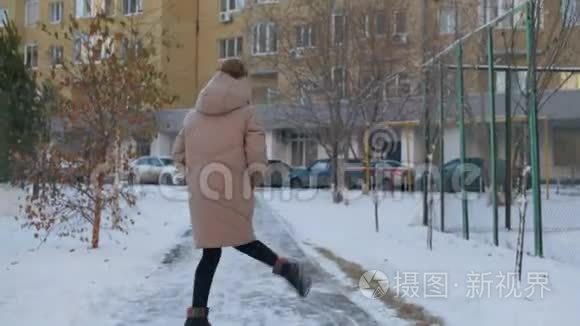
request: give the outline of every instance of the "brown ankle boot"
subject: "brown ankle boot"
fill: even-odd
[[[208,320],[209,309],[205,307],[192,307],[187,309],[187,319],[185,325],[186,326],[211,326],[211,325]]]

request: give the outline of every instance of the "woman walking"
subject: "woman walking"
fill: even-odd
[[[258,177],[250,172],[267,163],[264,131],[256,119],[254,108],[250,106],[250,97],[251,91],[244,63],[237,59],[223,61],[220,68],[200,94],[194,109],[188,113],[184,121],[184,125],[175,142],[173,152],[175,160],[185,166],[190,196],[190,212],[195,246],[203,250],[202,257],[197,267],[194,284],[193,305],[188,310],[186,326],[209,326],[207,305],[211,286],[221,255],[221,248],[232,247],[272,268],[273,273],[286,279],[302,298],[310,291],[311,281],[304,273],[303,265],[279,256],[264,244],[255,238],[252,222],[254,203],[253,189]]]

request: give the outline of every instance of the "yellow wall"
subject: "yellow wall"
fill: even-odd
[[[219,22],[219,0],[143,0],[145,8],[143,14],[125,18],[127,22],[139,24],[141,31],[151,31],[159,41],[158,45],[159,51],[158,63],[161,70],[167,74],[169,90],[179,97],[172,107],[192,107],[198,94],[215,72],[218,64],[218,39],[243,36],[244,46],[244,58],[249,64],[250,73],[260,70],[259,64],[251,54],[251,39],[249,33],[251,22],[249,6],[254,2],[247,0],[246,9],[233,14],[233,23],[223,23]],[[49,3],[55,0],[40,0],[40,23],[35,27],[24,27],[25,0],[0,0],[0,6],[8,9],[10,18],[15,20],[21,31],[25,42],[37,42],[39,46],[39,74],[44,77],[49,71],[50,56],[49,51],[51,45],[57,43],[54,38],[41,30],[40,26],[45,22],[51,31],[64,30],[67,26],[66,18],[63,23],[55,25],[48,23],[49,13]],[[388,20],[391,30],[394,19],[393,15],[396,8],[406,8],[407,12],[409,43],[393,50],[388,56],[395,59],[390,65],[400,65],[420,62],[422,57],[422,44],[424,36],[421,30],[421,0],[404,1],[400,0],[384,0],[389,3]],[[429,22],[428,31],[436,37],[428,37],[435,48],[440,48],[451,41],[450,37],[438,36],[438,26],[437,22],[439,2],[431,1],[428,6]],[[251,77],[256,87],[256,93],[260,93],[265,87],[285,89],[287,85],[283,78],[275,74],[266,76],[256,75]],[[469,24],[476,24],[477,11],[473,5],[477,0],[461,0],[468,4],[464,8],[471,8]],[[544,26],[550,26],[558,10],[557,5],[547,8],[548,16]],[[65,0],[65,18],[72,14],[74,0]],[[63,44],[66,58],[72,56],[72,42],[68,41]],[[122,0],[116,0],[116,18],[122,17]],[[567,48],[574,48],[574,53],[578,52],[580,45],[574,42]],[[572,66],[579,58],[575,55],[564,58],[575,58],[568,61]],[[580,28],[569,39],[577,41]],[[566,85],[572,87],[580,87],[575,80]],[[419,73],[410,72],[411,77],[419,77]],[[275,4],[262,4],[261,6],[275,6]],[[466,49],[467,57],[471,51]],[[482,86],[471,85],[477,89]]]
[[[142,34],[151,33],[154,38],[158,56],[154,59],[157,63],[160,70],[167,74],[169,91],[178,96],[177,102],[173,103],[173,107],[188,107],[193,105],[196,93],[195,88],[195,39],[196,1],[170,0],[143,0],[144,7],[142,14],[123,17],[122,10],[122,0],[116,0],[114,19],[121,20],[128,24],[136,26]],[[73,41],[61,38],[70,25],[69,16],[74,14],[74,0],[64,0],[63,22],[55,24],[49,22],[49,4],[55,0],[40,0],[39,21],[35,26],[25,26],[24,22],[25,12],[25,0],[0,0],[0,7],[6,7],[9,12],[9,18],[15,20],[23,38],[22,51],[27,43],[38,43],[38,67],[36,71],[41,78],[50,76],[50,46],[55,45],[63,45],[65,61],[69,61],[73,53]],[[58,32],[61,36],[59,40],[41,29],[44,24],[50,33]],[[89,22],[91,18],[82,18],[78,20],[82,24]]]

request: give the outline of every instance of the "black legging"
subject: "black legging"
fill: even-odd
[[[208,300],[212,282],[216,270],[221,257],[222,248],[205,248],[195,274],[193,301],[193,307],[207,307]],[[260,241],[253,241],[253,242],[243,245],[234,248],[253,258],[266,264],[273,268],[278,258],[278,257],[273,251]]]

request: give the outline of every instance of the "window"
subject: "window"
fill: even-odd
[[[99,54],[100,60],[104,60],[109,58],[114,52],[114,38],[110,36],[103,40],[103,36],[93,36],[90,41],[89,47],[95,52]]]
[[[387,34],[387,16],[385,12],[380,12],[376,14],[375,19],[375,32],[377,36],[383,36]]]
[[[526,0],[487,0],[487,2],[481,2],[480,9],[481,22],[486,23],[490,22],[499,17],[505,14],[514,7],[524,2]],[[498,25],[499,28],[503,28],[524,27],[525,15],[525,11],[521,11],[516,14],[505,17]],[[540,26],[543,26],[543,13],[544,1],[536,1],[539,5],[539,16]],[[486,5],[487,3],[487,7],[483,7]]]
[[[335,89],[339,98],[344,98],[346,94],[346,69],[343,67],[336,67],[332,69],[332,78],[333,86]]]
[[[92,7],[93,1],[91,0],[75,0],[75,14],[76,18],[81,18],[90,17],[92,13]]]
[[[160,158],[160,160],[163,166],[171,166],[175,165],[175,161],[173,159],[169,158]]]
[[[147,156],[151,154],[151,144],[149,140],[138,139],[136,142],[136,154],[138,157],[141,156]],[[137,161],[136,165],[145,165],[147,159],[143,158]]]
[[[296,48],[305,48],[312,47],[316,46],[316,36],[314,27],[311,25],[301,25],[295,27],[296,39]]]
[[[411,83],[408,74],[403,72],[404,73],[399,73],[395,79],[395,92],[396,96],[406,96],[411,95],[412,91],[411,87]]]
[[[370,19],[369,15],[365,15],[361,21],[361,25],[360,26],[362,34],[366,37],[369,37],[370,35]]]
[[[223,59],[230,58],[241,57],[243,50],[243,37],[235,37],[237,38],[223,39],[218,41],[219,47],[219,58]]]
[[[115,9],[114,0],[75,0],[75,18],[82,18],[95,17],[98,13],[103,13],[108,16],[114,15]],[[141,3],[143,0],[133,0]],[[122,0],[126,2],[128,0]]]
[[[161,161],[157,158],[148,158],[147,161],[146,165],[157,167],[162,167],[163,165]]]
[[[511,91],[515,93],[519,92],[522,93],[526,91],[527,87],[527,71],[512,71],[511,74],[510,83],[511,87]],[[501,94],[506,92],[506,71],[497,71],[496,74],[496,92]]]
[[[457,27],[456,20],[458,13],[453,6],[449,5],[445,5],[441,7],[439,14],[439,30],[441,34],[455,34]]]
[[[330,169],[330,163],[327,161],[321,161],[314,163],[310,168],[311,173],[316,174],[325,173],[329,171]]]
[[[274,23],[261,23],[254,26],[252,36],[253,34],[253,54],[271,54],[277,52],[277,41],[276,28]]]
[[[58,23],[62,21],[63,13],[63,2],[61,1],[59,2],[53,2],[49,4],[50,20],[51,23]]]
[[[571,75],[568,73],[562,73],[561,75],[561,79],[564,84],[563,85],[562,89],[574,90],[580,89],[580,73],[575,73]]]
[[[333,40],[335,45],[342,45],[344,41],[345,37],[345,31],[346,19],[344,15],[340,15],[336,14],[338,15],[333,15],[332,21],[333,27]]]
[[[220,12],[227,12],[238,11],[242,9],[245,5],[245,1],[243,0],[220,0]]]
[[[134,15],[139,14],[143,12],[143,0],[123,0],[123,14],[126,15]]]
[[[73,61],[76,63],[80,63],[82,62],[87,63],[89,58],[88,57],[88,35],[84,33],[75,36],[73,46]]]
[[[270,87],[254,87],[252,90],[252,102],[256,104],[272,104],[276,103],[278,98],[279,93],[276,88]]]
[[[482,23],[486,23],[490,22],[499,16],[500,11],[499,2],[502,0],[487,0],[487,2],[481,2],[482,10],[481,9],[483,19]],[[487,6],[488,7],[483,7],[483,6]]]
[[[63,63],[63,47],[61,46],[56,46],[52,45],[50,50],[51,60],[51,64],[54,68],[54,66],[62,65]]]
[[[115,14],[115,0],[100,0],[104,2],[102,4],[103,12],[104,12],[106,16],[114,16]]]
[[[39,19],[39,0],[26,0],[25,7],[25,22],[26,26],[35,26],[37,23]]]
[[[38,65],[38,45],[34,43],[30,44],[25,45],[25,63],[27,67],[32,68],[36,68]]]
[[[303,134],[294,133],[290,135],[291,145],[291,166],[309,166],[318,159],[318,150],[317,143],[307,136]]]
[[[0,7],[0,28],[5,26],[6,25],[7,25],[9,19],[8,16],[8,12],[6,8],[4,8]]]
[[[142,40],[130,40],[126,38],[122,40],[120,52],[120,57],[119,57],[122,62],[126,62],[130,57],[136,57],[140,56],[143,49],[143,45]],[[114,44],[111,40],[111,47]]]
[[[575,25],[580,25],[580,0],[562,0],[562,14],[563,20],[566,24]]]
[[[407,13],[403,11],[399,11],[394,13],[395,19],[394,34],[397,35],[406,35],[408,30],[407,29]]]
[[[136,162],[137,167],[138,166],[144,166],[148,164],[148,158],[142,158],[140,159]]]

